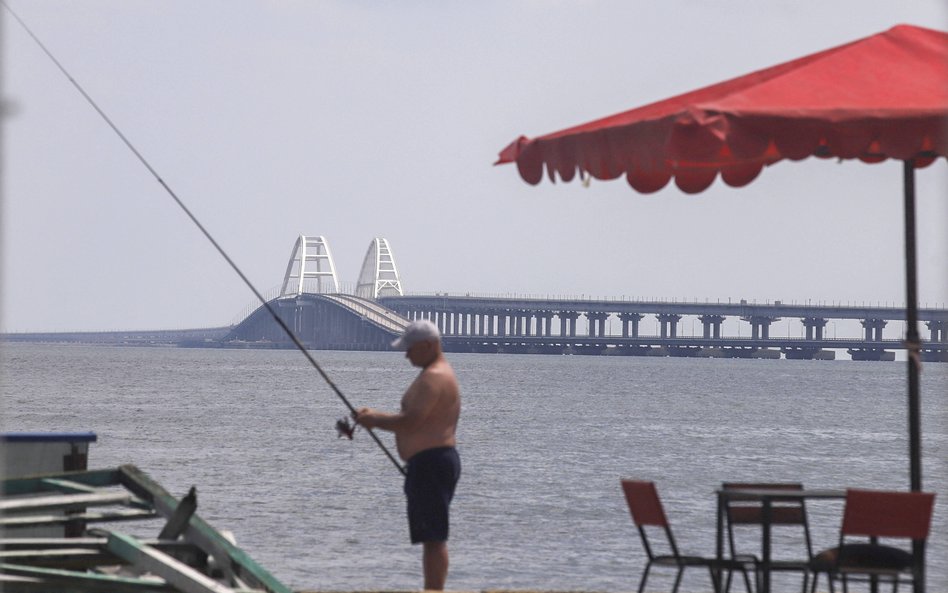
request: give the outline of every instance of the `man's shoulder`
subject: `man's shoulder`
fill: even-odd
[[[455,376],[453,369],[446,359],[442,358],[425,368],[422,372],[422,376],[437,381],[442,381],[447,379],[454,380]]]

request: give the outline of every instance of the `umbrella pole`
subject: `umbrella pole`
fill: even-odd
[[[922,487],[921,480],[920,404],[919,372],[921,364],[920,355],[920,338],[918,330],[917,275],[915,196],[915,173],[914,160],[910,159],[903,162],[904,182],[905,252],[906,274],[906,321],[907,325],[905,341],[908,354],[908,390],[910,469],[910,485],[912,491],[920,491]]]
[[[909,159],[903,162],[904,192],[905,258],[906,266],[906,317],[907,327],[905,341],[908,354],[908,392],[910,467],[910,485],[912,491],[921,491],[920,393],[919,380],[921,362],[920,355],[920,339],[917,324],[918,319],[915,205],[915,169],[913,160]],[[925,593],[925,549],[923,541],[913,540],[912,544],[914,565],[913,570],[913,593]]]

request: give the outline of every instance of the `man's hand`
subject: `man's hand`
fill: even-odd
[[[376,425],[377,415],[375,411],[369,408],[361,408],[354,414],[354,419],[356,423],[368,429],[375,428]]]

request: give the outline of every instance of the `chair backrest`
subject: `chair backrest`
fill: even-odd
[[[904,492],[850,489],[847,492],[841,531],[841,536],[859,536],[903,538],[917,540],[925,540],[929,534],[935,494],[923,492]]]
[[[727,522],[728,543],[732,555],[737,555],[737,545],[735,541],[735,526],[745,525],[758,526],[764,523],[764,505],[760,498],[752,495],[742,496],[740,490],[749,490],[803,491],[802,483],[724,482],[721,489],[728,491],[724,505]],[[770,506],[770,525],[775,526],[795,526],[802,529],[802,540],[807,558],[812,557],[813,551],[804,500],[799,497],[782,498],[773,497]]]
[[[634,523],[638,529],[643,546],[647,555],[650,560],[656,558],[648,532],[647,527],[664,534],[664,540],[656,541],[657,549],[667,550],[674,558],[679,558],[678,548],[660,500],[654,483],[650,481],[643,481],[623,479],[621,482],[624,494]]]
[[[803,489],[803,485],[799,483],[724,482],[721,489],[733,491],[727,495],[725,506],[729,522],[733,524],[761,524],[763,519],[762,504],[758,498],[750,496],[746,497],[740,495],[740,490],[779,490],[798,491]],[[771,524],[778,525],[806,525],[807,521],[803,500],[798,498],[782,499],[778,497],[772,500],[771,513]]]
[[[626,500],[635,525],[641,527],[648,525],[668,528],[668,522],[656,489],[654,482],[623,479],[621,481]]]

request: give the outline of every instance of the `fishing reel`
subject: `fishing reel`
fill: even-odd
[[[337,431],[338,438],[345,437],[352,441],[354,433],[358,426],[354,424],[347,418],[342,418],[336,421],[335,427]]]

